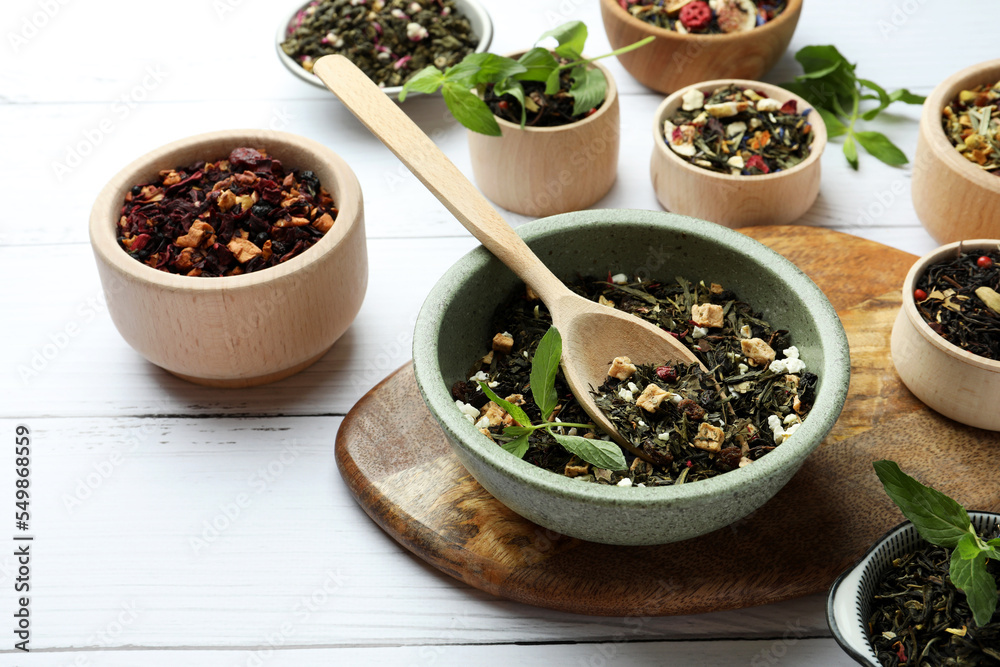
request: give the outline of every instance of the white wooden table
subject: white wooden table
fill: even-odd
[[[580,665],[851,665],[828,634],[823,595],[739,611],[673,618],[592,618],[524,606],[474,590],[425,565],[386,536],[351,499],[333,463],[334,436],[343,416],[365,391],[409,358],[412,324],[423,298],[445,268],[476,244],[438,202],[331,96],[292,77],[278,62],[272,45],[276,26],[296,3],[255,0],[178,0],[156,3],[109,0],[5,0],[0,85],[0,279],[3,291],[1,439],[0,474],[0,616],[0,665],[462,665],[475,664]],[[195,133],[231,127],[271,127],[309,136],[331,146],[354,167],[366,194],[370,281],[366,302],[352,328],[320,362],[298,375],[272,386],[226,392],[190,385],[147,363],[119,337],[107,314],[87,238],[88,209],[103,183],[126,163],[163,143]],[[807,0],[791,49],[765,80],[786,81],[800,70],[791,55],[803,45],[834,43],[859,66],[859,73],[889,88],[904,86],[923,94],[952,72],[997,55],[975,19],[994,7],[986,0],[949,3],[920,0]],[[850,171],[835,142],[826,149],[821,197],[801,223],[831,227],[922,255],[936,245],[918,224],[910,200],[910,173],[862,156],[861,172]],[[662,96],[644,89],[611,60],[621,90],[622,142],[618,183],[597,206],[659,209],[647,174],[651,116]],[[495,21],[494,51],[508,53],[564,20],[583,19],[591,28],[590,54],[608,49],[595,0],[484,0]],[[30,655],[15,650],[12,617],[15,609],[14,438],[19,423],[31,428]],[[465,133],[447,114],[439,98],[416,98],[404,108],[463,170],[469,169]],[[913,158],[919,109],[899,106],[875,123]]]

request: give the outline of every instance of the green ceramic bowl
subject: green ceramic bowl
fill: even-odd
[[[452,266],[430,293],[417,318],[413,350],[416,379],[424,400],[446,434],[461,462],[486,490],[517,513],[542,526],[573,537],[609,544],[634,545],[666,543],[699,536],[733,523],[760,507],[788,482],[806,458],[819,445],[840,414],[848,390],[850,367],[848,343],[838,316],[820,289],[793,264],[758,242],[719,225],[668,213],[633,210],[600,210],[569,213],[542,219],[518,227],[519,234],[558,276],[568,280],[578,275],[607,275],[608,271],[668,280],[676,276],[721,283],[760,310],[774,327],[788,330],[808,369],[821,377],[814,407],[794,437],[751,465],[710,479],[674,487],[626,488],[582,482],[546,471],[511,455],[484,437],[458,410],[450,394],[451,384],[464,378],[473,361],[483,354],[494,333],[489,324],[497,305],[518,289],[521,282],[483,247],[475,249]]]

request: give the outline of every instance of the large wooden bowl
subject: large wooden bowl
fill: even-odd
[[[663,207],[672,212],[708,220],[731,228],[758,225],[781,225],[795,222],[812,206],[819,192],[821,172],[821,155],[827,142],[826,128],[819,114],[813,109],[807,117],[814,134],[810,154],[803,162],[790,169],[776,173],[754,176],[723,174],[693,165],[675,153],[663,139],[663,122],[681,106],[683,94],[693,87],[709,95],[715,89],[732,83],[766,93],[770,97],[783,102],[795,99],[801,112],[811,108],[810,104],[793,93],[777,86],[749,80],[716,80],[681,89],[665,99],[654,114],[652,131],[654,143],[650,167],[651,179],[658,199]]]
[[[320,358],[350,325],[359,309],[367,287],[367,260],[361,188],[353,172],[341,158],[319,143],[292,134],[261,130],[230,130],[199,135],[170,143],[136,160],[112,178],[98,196],[90,217],[90,237],[110,314],[122,337],[146,359],[178,376],[200,384],[224,387],[250,386],[277,380],[302,370]],[[116,227],[125,193],[134,185],[154,181],[160,170],[223,157],[239,146],[263,148],[287,167],[313,170],[340,209],[332,228],[311,248],[282,264],[245,275],[220,277],[190,277],[158,271],[130,257],[116,242]]]
[[[604,74],[608,83],[605,101],[593,115],[568,125],[553,127],[525,127],[497,118],[503,136],[494,137],[468,131],[468,140],[474,180],[484,194],[501,207],[527,216],[545,216],[585,209],[605,196],[616,180],[619,153],[620,117],[617,87],[610,71],[599,63],[594,63]]]
[[[623,67],[642,84],[659,92],[670,93],[689,85],[711,79],[727,78],[756,79],[771,69],[787,48],[794,32],[802,9],[802,0],[789,0],[786,9],[772,21],[744,33],[707,35],[685,34],[651,25],[634,17],[621,7],[617,0],[600,0],[603,21],[611,47],[618,49],[649,36],[656,37],[651,44],[618,56]]]
[[[961,251],[968,252],[998,248],[1000,241],[980,239],[947,244],[926,255],[916,262],[908,273],[902,288],[903,304],[892,329],[891,348],[893,362],[902,381],[927,406],[953,420],[972,426],[1000,432],[1000,408],[997,401],[1000,396],[1000,362],[975,355],[947,341],[932,330],[917,311],[913,296],[916,283],[930,265],[955,256]]]
[[[942,110],[962,90],[981,84],[994,84],[1000,77],[1000,58],[975,65],[959,72],[946,79],[934,89],[923,105],[918,141],[913,168],[912,199],[917,216],[930,235],[940,243],[977,238],[1000,238],[1000,177],[984,171],[961,155],[946,137],[942,124]]]

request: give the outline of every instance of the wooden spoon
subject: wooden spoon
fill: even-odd
[[[572,292],[551,272],[472,184],[409,117],[355,65],[344,56],[330,55],[317,60],[312,70],[358,119],[398,157],[408,168],[482,244],[538,294],[550,312],[563,341],[561,364],[566,379],[575,397],[590,417],[619,444],[643,458],[648,457],[623,438],[596,404],[589,390],[602,384],[615,357],[626,356],[634,363],[699,363],[696,357],[669,333],[639,318],[589,300]]]

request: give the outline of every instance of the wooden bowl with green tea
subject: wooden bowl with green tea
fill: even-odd
[[[1000,307],[1000,239],[977,239],[947,244],[920,258],[908,272],[902,288],[902,306],[892,329],[891,352],[894,365],[903,383],[930,408],[958,422],[983,429],[1000,431]],[[927,283],[928,274],[936,277],[932,284]]]

